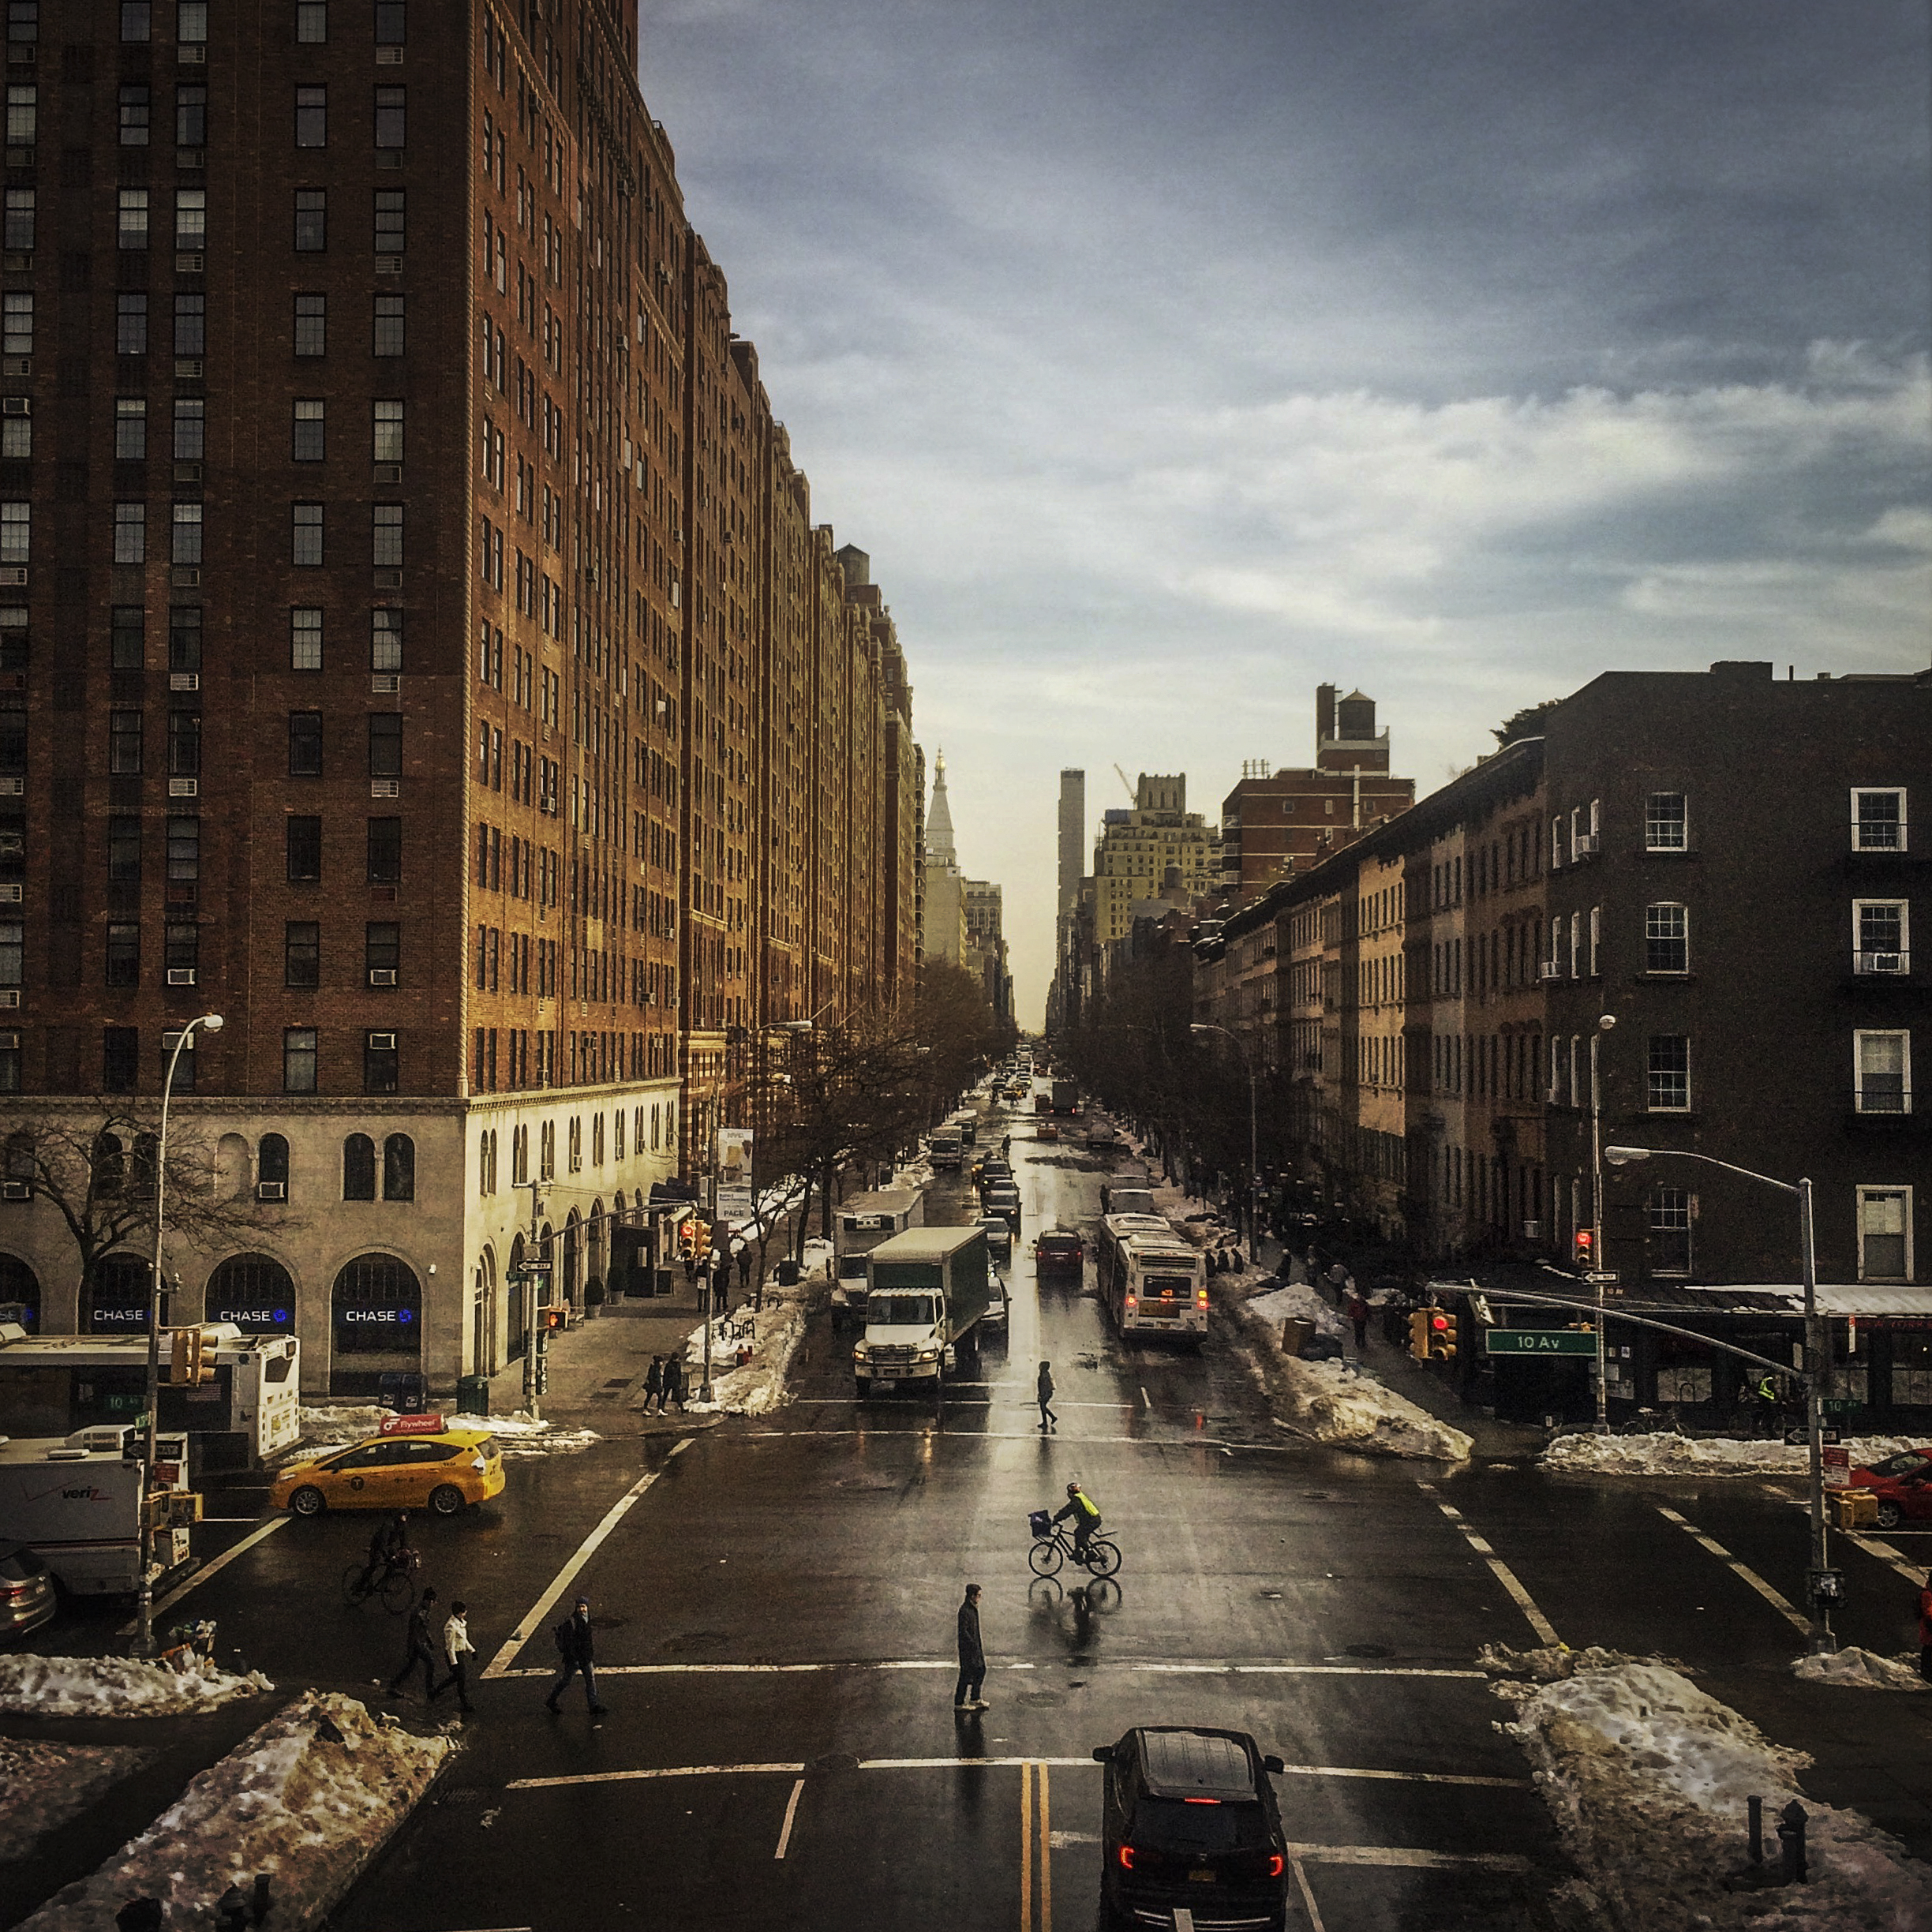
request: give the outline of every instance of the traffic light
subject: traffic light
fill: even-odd
[[[688,1217],[680,1223],[679,1232],[680,1250],[682,1256],[694,1258],[699,1251],[699,1224],[695,1217]]]
[[[1430,1357],[1436,1360],[1452,1360],[1457,1356],[1459,1340],[1459,1316],[1452,1312],[1436,1309],[1430,1313]]]
[[[198,1326],[174,1329],[171,1336],[169,1382],[171,1385],[198,1386],[214,1379],[214,1366],[206,1358],[205,1339],[202,1329]]]
[[[1413,1359],[1421,1361],[1428,1359],[1431,1318],[1434,1310],[1419,1309],[1412,1312],[1409,1319],[1410,1336],[1409,1351]]]
[[[1587,1271],[1593,1268],[1595,1260],[1594,1231],[1592,1228],[1582,1227],[1574,1231],[1573,1252],[1574,1266]]]

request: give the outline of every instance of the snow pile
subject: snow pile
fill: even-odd
[[[703,1324],[694,1330],[685,1346],[685,1380],[690,1395],[684,1406],[689,1413],[763,1415],[786,1401],[785,1380],[792,1358],[806,1331],[806,1312],[802,1293],[767,1290],[764,1310],[749,1317],[754,1325],[751,1336],[743,1342],[732,1335],[732,1321],[724,1318],[713,1324],[712,1359],[713,1401],[706,1403],[695,1393],[702,1385],[705,1349]],[[735,1366],[739,1346],[749,1346],[751,1360],[743,1367]]]
[[[1887,1657],[1853,1646],[1828,1655],[1807,1654],[1794,1661],[1793,1674],[1805,1680],[1843,1687],[1905,1691],[1924,1691],[1932,1687],[1919,1672],[1916,1659],[1908,1653],[1896,1658]]]
[[[1769,1743],[1747,1720],[1661,1663],[1625,1661],[1603,1668],[1582,1668],[1541,1687],[1505,1683],[1493,1688],[1518,1706],[1516,1723],[1503,1727],[1522,1745],[1569,1849],[1619,1932],[1694,1926],[1718,1932],[1900,1932],[1932,1923],[1932,1873],[1860,1815],[1801,1797],[1793,1777],[1810,1760]],[[1747,1799],[1763,1799],[1770,1859],[1777,1857],[1773,1826],[1784,1804],[1799,1797],[1809,1816],[1810,1884],[1786,1889],[1758,1889],[1747,1876]]]
[[[180,1668],[152,1661],[110,1657],[77,1658],[17,1654],[0,1657],[0,1714],[47,1717],[172,1717],[211,1709],[237,1699],[274,1690],[274,1685],[258,1671],[235,1676],[197,1655],[184,1658]]]
[[[1598,1646],[1575,1649],[1560,1645],[1519,1650],[1502,1644],[1484,1644],[1476,1660],[1482,1668],[1495,1676],[1526,1678],[1541,1684],[1567,1679],[1580,1671],[1607,1669],[1619,1665],[1643,1662],[1678,1668],[1676,1661],[1655,1657],[1643,1659]]]
[[[487,1429],[492,1433],[503,1456],[510,1458],[581,1451],[602,1439],[596,1432],[586,1428],[566,1428],[545,1420],[532,1418],[526,1411],[504,1416],[453,1415],[448,1418],[448,1426]]]
[[[333,1447],[354,1443],[376,1433],[383,1422],[392,1419],[394,1411],[373,1404],[315,1406],[303,1405],[298,1411],[300,1436],[298,1444],[275,1459],[280,1461],[303,1459]]]
[[[170,1925],[208,1924],[221,1895],[234,1883],[248,1893],[258,1871],[271,1875],[273,1925],[282,1932],[319,1925],[364,1866],[421,1799],[453,1747],[444,1737],[419,1738],[373,1717],[359,1703],[339,1694],[307,1693],[256,1731],[234,1753],[196,1777],[174,1805],[88,1878],[66,1886],[19,1927],[19,1932],[112,1932],[116,1911],[129,1899],[148,1895],[163,1901]]]
[[[1265,1323],[1279,1338],[1282,1321],[1295,1318],[1312,1321],[1317,1331],[1344,1340],[1350,1332],[1339,1315],[1305,1283],[1289,1283],[1277,1286],[1249,1298],[1244,1305],[1245,1313]]]
[[[488,1429],[496,1437],[500,1451],[507,1458],[578,1451],[601,1439],[588,1429],[565,1429],[519,1411],[504,1416],[445,1414],[447,1426]],[[277,1458],[280,1462],[305,1460],[376,1435],[384,1423],[394,1420],[396,1412],[376,1406],[346,1405],[331,1407],[303,1407],[300,1412],[301,1438],[296,1449]]]
[[[0,1866],[24,1858],[39,1837],[85,1810],[103,1792],[142,1765],[152,1754],[130,1747],[77,1745],[0,1737]]]
[[[1286,1398],[1284,1421],[1299,1432],[1323,1443],[1359,1453],[1429,1460],[1466,1460],[1473,1448],[1473,1439],[1355,1368],[1338,1361],[1309,1361],[1283,1357],[1275,1365]]]
[[[1672,1432],[1604,1436],[1586,1432],[1562,1435],[1551,1443],[1539,1460],[1541,1468],[1560,1473],[1668,1476],[1805,1475],[1808,1466],[1807,1446],[1775,1441],[1718,1437],[1693,1439]],[[1846,1443],[1853,1467],[1863,1467],[1914,1446],[1908,1439],[1863,1439]]]

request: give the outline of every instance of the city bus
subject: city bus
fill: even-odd
[[[1114,1327],[1124,1335],[1175,1336],[1198,1348],[1206,1336],[1208,1317],[1205,1256],[1190,1245],[1163,1216],[1123,1212],[1103,1217],[1095,1249],[1099,1296]]]

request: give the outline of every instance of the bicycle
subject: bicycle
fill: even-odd
[[[1121,1555],[1118,1547],[1109,1538],[1097,1535],[1090,1539],[1084,1552],[1078,1549],[1065,1526],[1055,1524],[1047,1533],[1037,1536],[1029,1551],[1028,1563],[1035,1574],[1043,1578],[1056,1574],[1065,1561],[1070,1559],[1095,1578],[1112,1577],[1121,1567]]]
[[[343,1574],[343,1590],[345,1604],[356,1608],[375,1597],[391,1616],[406,1612],[415,1600],[416,1587],[414,1578],[421,1561],[417,1552],[410,1548],[388,1562],[376,1577],[365,1583],[369,1566],[362,1563],[352,1563]]]

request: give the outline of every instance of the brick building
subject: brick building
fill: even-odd
[[[687,221],[668,138],[638,93],[635,0],[44,0],[8,8],[4,439],[0,460],[0,868],[17,909],[0,907],[0,1091],[17,1135],[42,1118],[152,1107],[181,1028],[213,1011],[175,1084],[182,1118],[256,1218],[233,1253],[172,1252],[181,1316],[241,1314],[301,1335],[308,1383],[359,1394],[384,1371],[491,1372],[524,1346],[522,1299],[504,1282],[534,1234],[569,1301],[610,1273],[656,1182],[698,1173],[762,1026],[899,998],[912,983],[910,684],[881,596],[834,551],[729,312],[724,277]],[[54,1330],[140,1324],[145,1264],[120,1256],[84,1286],[52,1207],[18,1185],[0,1210],[0,1290]]]

